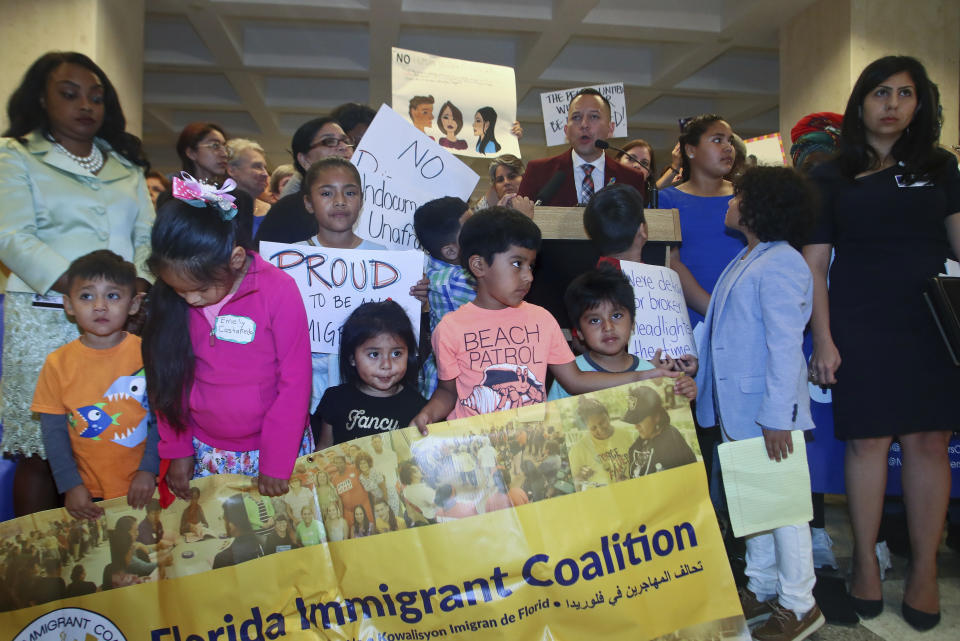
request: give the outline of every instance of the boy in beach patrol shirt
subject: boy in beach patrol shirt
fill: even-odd
[[[541,238],[540,230],[532,220],[518,211],[504,207],[493,207],[477,213],[463,224],[459,238],[461,262],[477,280],[477,298],[443,317],[432,337],[439,373],[439,386],[427,404],[412,420],[424,434],[429,423],[531,405],[545,400],[544,382],[548,368],[565,389],[578,394],[659,376],[679,377],[679,373],[659,369],[618,373],[584,372],[579,369],[556,321],[544,308],[523,301],[533,281],[533,268]]]

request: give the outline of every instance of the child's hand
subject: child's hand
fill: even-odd
[[[694,379],[689,376],[681,376],[676,382],[674,387],[675,393],[684,396],[690,400],[695,400],[697,395],[697,387]]]
[[[673,378],[677,378],[682,377],[683,373],[667,369],[662,366],[649,370],[635,372],[635,380],[639,381],[662,377]]]
[[[534,217],[535,203],[530,198],[516,195],[517,194],[507,194],[501,202],[506,201],[506,205],[522,213],[533,220]]]
[[[426,436],[428,435],[428,431],[427,427],[430,422],[430,417],[423,412],[420,412],[412,418],[411,424],[416,426],[421,435]]]
[[[258,479],[258,491],[263,496],[279,496],[287,493],[289,489],[288,479],[277,478],[260,473]]]
[[[64,496],[64,504],[65,508],[71,516],[77,519],[84,519],[95,520],[99,518],[104,514],[103,509],[97,506],[93,503],[91,494],[84,485],[80,484],[67,491]]]
[[[696,375],[699,367],[699,362],[696,356],[688,354],[680,357],[674,361],[679,370],[691,377]]]
[[[185,500],[190,500],[190,490],[189,483],[193,474],[194,466],[194,456],[188,456],[171,460],[165,479],[170,490],[175,496]]]
[[[427,303],[427,298],[429,290],[429,279],[424,275],[410,290],[409,294],[422,303]]]
[[[136,509],[144,508],[152,497],[156,486],[156,479],[155,475],[147,471],[139,470],[135,474],[130,484],[127,495],[127,501],[128,505]]]
[[[674,359],[671,358],[669,354],[664,354],[662,349],[657,349],[653,358],[648,361],[654,368],[659,368],[669,370],[677,370]]]
[[[778,462],[787,458],[788,454],[793,454],[793,448],[792,435],[790,430],[782,430],[762,428],[763,437],[769,458]]]

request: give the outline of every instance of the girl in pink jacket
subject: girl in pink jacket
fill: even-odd
[[[308,419],[311,379],[310,349],[306,311],[294,280],[244,246],[231,196],[210,186],[174,178],[173,197],[160,208],[152,233],[152,253],[147,263],[158,279],[150,295],[148,322],[142,339],[150,405],[157,415],[160,438],[159,454],[170,463],[165,478],[171,493],[189,501],[189,479],[223,472],[258,477],[259,493],[270,497],[286,493],[296,457],[313,451]]]

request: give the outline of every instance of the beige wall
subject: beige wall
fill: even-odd
[[[885,55],[896,54],[915,56],[924,64],[931,79],[939,85],[944,113],[944,126],[940,140],[945,144],[956,144],[958,140],[960,93],[960,4],[954,0],[925,0],[906,3],[896,0],[822,0],[809,7],[780,30],[780,127],[786,148],[790,145],[790,130],[802,115],[817,111],[843,112],[852,87],[863,68],[872,61]]]
[[[0,41],[3,45],[4,59],[4,72],[0,77],[0,94],[4,100],[0,123],[3,129],[7,128],[6,101],[21,80],[30,63],[49,50],[78,51],[91,57],[105,72],[116,88],[127,120],[127,130],[139,136],[142,130],[144,0],[3,0],[3,19],[0,23]]]
[[[809,113],[821,111],[843,112],[852,84],[850,77],[850,6],[847,0],[822,0],[808,8],[780,30],[780,129],[785,149],[789,150],[791,129],[800,118]]]

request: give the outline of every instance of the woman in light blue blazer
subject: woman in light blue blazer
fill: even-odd
[[[144,262],[150,250],[150,233],[154,216],[144,177],[146,162],[139,139],[125,131],[125,120],[114,88],[102,70],[84,54],[69,52],[51,52],[35,60],[10,98],[7,109],[9,125],[0,144],[0,262],[9,276],[0,286],[5,294],[2,391],[3,453],[19,457],[14,480],[14,508],[18,515],[58,506],[58,498],[47,463],[38,423],[29,409],[39,372],[48,353],[79,336],[76,327],[60,308],[40,296],[58,297],[66,291],[64,273],[73,259],[98,249],[110,249],[136,264],[142,277],[148,276]]]
[[[802,242],[812,222],[815,209],[810,185],[799,174],[788,168],[760,167],[748,170],[739,182],[726,214],[725,225],[744,234],[748,244],[723,271],[712,294],[705,318],[705,339],[699,347],[697,418],[702,426],[719,426],[724,441],[763,437],[769,457],[778,462],[792,453],[791,431],[812,429],[807,383],[808,373],[802,350],[803,332],[812,311],[813,278],[801,254],[790,244]],[[746,537],[748,585],[741,589],[741,601],[748,621],[767,620],[754,634],[756,638],[802,638],[825,623],[813,597],[814,574],[810,531],[806,522]],[[776,492],[777,480],[774,476],[768,484]]]

